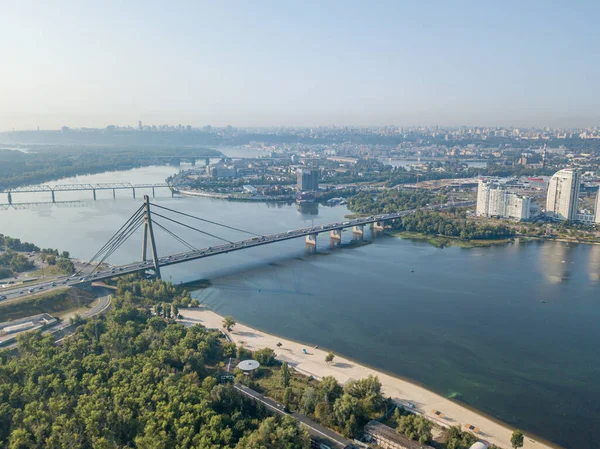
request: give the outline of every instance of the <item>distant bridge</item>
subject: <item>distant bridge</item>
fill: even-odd
[[[136,189],[151,189],[154,197],[156,188],[169,188],[173,194],[174,186],[168,183],[135,184],[127,183],[98,183],[94,184],[59,184],[52,186],[44,184],[12,188],[0,188],[0,193],[7,193],[8,203],[11,206],[13,201],[12,195],[16,193],[34,193],[49,192],[53,203],[56,202],[55,192],[80,191],[91,191],[93,194],[93,199],[96,200],[96,191],[109,190],[113,190],[113,199],[116,195],[116,190],[131,190],[134,198],[136,197]]]

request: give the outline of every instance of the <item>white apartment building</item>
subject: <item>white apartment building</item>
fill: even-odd
[[[478,188],[477,203],[476,212],[478,216],[491,217],[512,218],[520,221],[530,219],[531,198],[513,193],[506,190],[498,184],[490,180],[480,180]]]
[[[568,168],[560,170],[554,174],[550,180],[548,190],[546,205],[546,213],[551,217],[558,220],[577,220],[578,202],[580,187],[580,177],[579,172],[575,169]]]

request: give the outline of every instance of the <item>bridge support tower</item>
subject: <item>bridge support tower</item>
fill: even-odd
[[[135,200],[136,196],[135,187],[132,187],[133,197]]]
[[[149,195],[144,195],[144,210],[145,214],[144,221],[143,237],[142,250],[142,261],[146,262],[147,258],[147,253],[148,239],[149,237],[152,254],[155,275],[159,279],[161,278],[159,262],[157,254],[156,245],[153,231],[150,207]]]
[[[92,189],[93,193],[93,198],[95,202],[96,199],[96,189]]]
[[[12,205],[12,196],[10,192],[8,192],[7,195],[7,200],[9,205]]]
[[[113,195],[113,199],[116,199],[116,190],[114,189],[112,189]]]
[[[53,203],[57,202],[55,200],[55,191],[53,190],[52,189],[51,194],[52,203]]]

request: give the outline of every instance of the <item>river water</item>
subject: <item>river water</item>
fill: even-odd
[[[306,255],[303,240],[288,241],[186,263],[163,271],[163,277],[178,282],[201,278],[211,279],[211,288],[193,293],[209,308],[269,332],[326,348],[372,366],[417,381],[442,394],[455,397],[495,417],[570,448],[597,448],[596,435],[600,414],[600,325],[600,246],[534,242],[516,243],[498,247],[469,249],[451,248],[438,249],[425,243],[379,236],[368,245],[330,249],[328,239],[322,234],[317,255]],[[141,204],[141,190],[134,201],[130,191],[120,191],[114,201],[111,192],[98,193],[98,200],[93,202],[91,192],[58,193],[56,199],[82,202],[0,210],[0,232],[47,247],[56,247],[84,260],[91,257]],[[297,205],[272,205],[172,196],[165,190],[157,189],[154,203],[258,233],[267,233],[340,220],[348,212],[345,207],[298,209]],[[178,170],[173,167],[152,167],[66,179],[59,183],[127,182],[136,183],[160,182]],[[215,245],[218,240],[154,217],[196,247]],[[109,261],[122,264],[140,258],[141,238],[139,231]],[[183,246],[159,228],[155,230],[161,255],[184,250]],[[239,233],[188,219],[186,223],[230,240],[248,237]],[[13,201],[49,201],[43,194],[14,194]],[[352,233],[344,232],[344,243],[350,243]]]

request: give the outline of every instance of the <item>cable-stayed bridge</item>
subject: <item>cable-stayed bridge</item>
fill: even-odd
[[[376,230],[383,230],[386,222],[392,221],[415,212],[416,209],[378,215],[284,231],[277,233],[262,235],[236,227],[210,220],[150,202],[150,198],[145,194],[144,202],[120,228],[79,271],[70,276],[66,276],[41,284],[37,284],[26,292],[17,289],[5,290],[7,297],[13,297],[45,288],[52,288],[99,281],[122,275],[139,272],[151,272],[159,279],[161,275],[161,268],[194,260],[203,259],[218,255],[303,237],[308,248],[316,251],[318,235],[328,234],[331,246],[340,245],[343,229],[350,229],[356,239],[362,240],[365,226],[370,225]],[[120,266],[108,266],[107,261],[123,244],[142,228],[142,241],[141,260]],[[157,252],[155,232],[158,228],[185,247],[187,251],[159,257]],[[206,247],[197,247],[182,237],[174,230],[178,228],[191,231],[219,241],[217,245]],[[205,225],[245,235],[245,239],[235,240],[227,239],[199,227]],[[475,202],[458,202],[429,206],[422,209],[427,210],[472,206]]]

